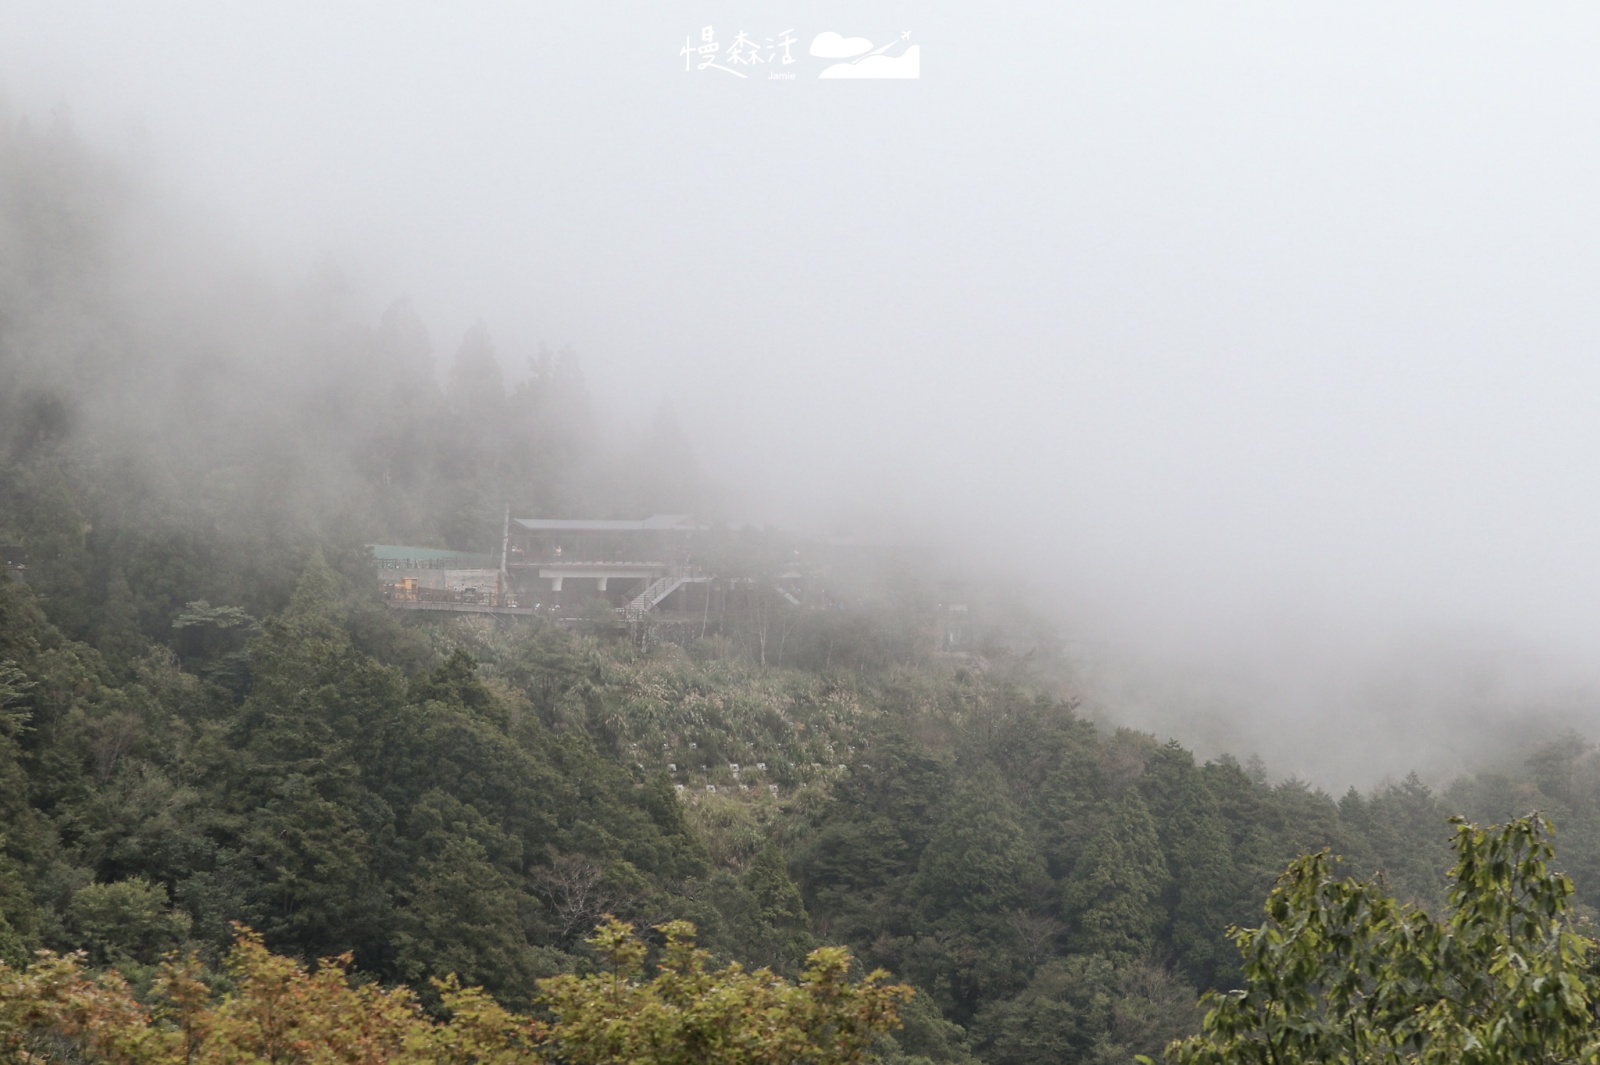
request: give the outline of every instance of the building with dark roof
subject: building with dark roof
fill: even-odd
[[[656,515],[640,519],[514,519],[509,523],[506,566],[521,597],[561,602],[577,596],[601,598],[632,614],[644,614],[675,597],[682,598],[685,587],[706,581],[694,558],[695,536],[705,528],[686,515]]]

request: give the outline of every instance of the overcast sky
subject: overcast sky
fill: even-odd
[[[375,309],[404,291],[429,323],[441,358],[482,318],[514,376],[540,341],[577,348],[595,391],[623,418],[670,401],[711,477],[736,487],[752,513],[790,521],[878,505],[1058,593],[1065,630],[1084,647],[1123,647],[1211,675],[1209,699],[1293,709],[1297,740],[1255,739],[1297,768],[1327,756],[1349,707],[1432,705],[1430,728],[1462,705],[1457,683],[1498,706],[1577,699],[1600,644],[1600,8],[1585,4],[1222,4],[642,3],[636,4],[0,3],[0,80],[15,110],[41,117],[64,105],[84,138],[159,173],[159,186],[268,267],[292,275],[331,254]],[[808,44],[826,30],[921,54],[917,80],[823,79]],[[685,70],[706,25],[724,50],[735,37],[794,39],[795,63]],[[1416,665],[1431,680],[1374,697],[1372,685]],[[1153,702],[1182,707],[1199,687],[1141,687]]]

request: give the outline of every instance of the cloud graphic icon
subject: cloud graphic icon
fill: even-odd
[[[915,79],[920,78],[920,46],[912,45],[901,56],[893,57],[881,54],[875,54],[851,63],[838,63],[824,69],[818,77],[839,79],[892,78]]]
[[[833,59],[846,59],[859,56],[871,50],[873,45],[870,40],[858,37],[845,38],[837,32],[827,31],[816,36],[810,45],[809,54],[817,57]]]

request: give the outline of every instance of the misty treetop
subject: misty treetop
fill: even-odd
[[[148,637],[164,640],[172,612],[195,600],[241,607],[255,616],[280,608],[311,546],[347,553],[373,537],[475,550],[496,547],[502,507],[549,514],[687,511],[699,500],[693,455],[668,411],[639,427],[601,430],[577,357],[570,349],[525,355],[526,373],[508,388],[487,328],[475,325],[448,355],[441,386],[429,331],[408,298],[363,321],[337,268],[320,266],[298,287],[273,286],[159,213],[136,183],[84,149],[64,126],[36,132],[26,121],[0,110],[0,449],[4,454],[0,545],[25,545],[35,586],[58,603],[55,614],[81,635],[105,606],[136,611]]]

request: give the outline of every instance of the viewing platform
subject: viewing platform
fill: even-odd
[[[702,599],[712,578],[697,567],[691,551],[695,534],[704,528],[685,515],[657,515],[641,519],[513,519],[507,514],[500,555],[394,545],[370,545],[375,566],[379,569],[386,603],[397,609],[501,614],[511,616],[568,611],[585,605],[610,607],[625,621],[635,622],[657,610],[687,609],[689,589],[700,586]]]

